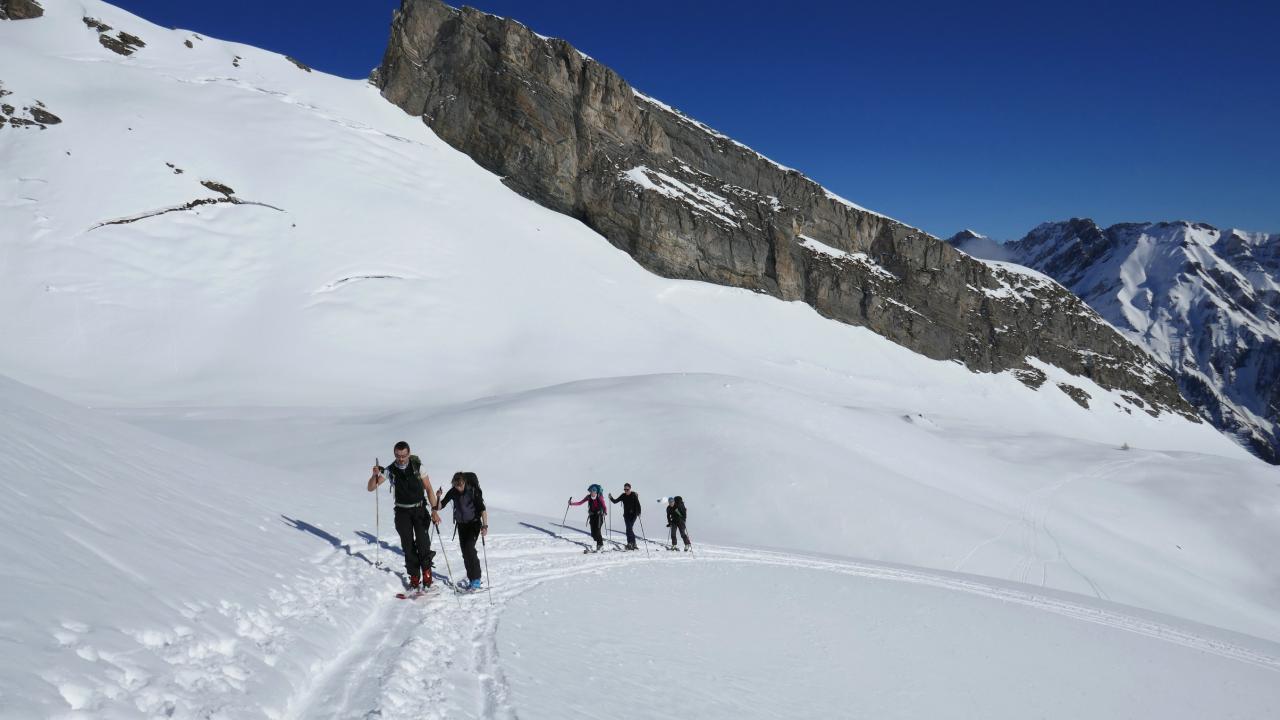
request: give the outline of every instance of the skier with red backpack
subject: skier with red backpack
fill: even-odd
[[[591,484],[588,489],[588,494],[576,502],[570,496],[568,504],[572,506],[587,504],[588,516],[592,536],[596,543],[596,552],[602,551],[604,542],[602,528],[607,511],[607,507],[603,495],[603,490],[599,484]]]

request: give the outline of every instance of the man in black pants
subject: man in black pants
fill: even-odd
[[[451,488],[440,500],[439,505],[441,509],[452,501],[454,506],[454,518],[468,579],[468,582],[457,582],[458,588],[476,590],[481,589],[481,563],[476,551],[476,543],[479,537],[487,535],[487,513],[477,476],[470,472],[456,472],[452,479]]]
[[[435,503],[436,499],[427,473],[422,471],[419,457],[410,454],[408,442],[400,441],[394,447],[395,463],[387,467],[375,466],[367,484],[367,490],[374,493],[387,478],[391,479],[395,501],[394,524],[401,541],[410,588],[419,589],[421,580],[429,588],[432,583],[432,557],[428,519],[438,525],[440,520]]]
[[[641,513],[641,505],[637,494],[633,493],[630,483],[625,483],[622,495],[615,499],[610,493],[609,498],[612,503],[622,502],[623,506],[627,540],[626,549],[631,550],[638,549],[633,528],[634,524]]]

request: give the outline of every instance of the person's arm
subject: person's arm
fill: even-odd
[[[367,491],[372,492],[376,490],[385,480],[385,477],[382,473],[382,468],[378,466],[374,466],[370,477],[367,484]]]
[[[440,517],[437,511],[438,507],[438,499],[434,491],[430,482],[429,475],[424,471],[420,471],[427,504],[430,508],[432,521],[437,525],[441,522]]]
[[[589,498],[589,495],[585,495],[582,499],[577,501],[569,500],[569,504],[575,506],[579,506],[587,502]]]
[[[642,513],[642,504],[637,494],[633,492],[633,494],[635,497],[635,514],[638,518]]]
[[[622,498],[616,498],[611,494],[609,494],[608,497],[611,503],[615,504],[619,502]]]
[[[483,491],[477,486],[473,486],[473,500],[475,504],[475,508],[479,513],[481,524],[481,536],[487,535],[488,523],[487,512],[483,497]]]

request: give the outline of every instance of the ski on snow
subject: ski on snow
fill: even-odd
[[[413,600],[432,594],[429,589],[420,589],[416,590],[407,590],[395,593],[396,599],[409,600]]]

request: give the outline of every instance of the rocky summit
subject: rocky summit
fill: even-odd
[[[37,0],[0,0],[0,20],[20,20],[41,17],[45,11]]]
[[[1280,461],[1280,236],[1220,229],[1199,222],[1121,223],[1104,229],[1088,218],[1042,224],[1020,240],[1001,245],[966,230],[948,241],[975,256],[1008,260],[1045,273],[1075,292],[1129,338],[1143,347],[1174,374],[1185,398],[1218,428],[1234,436],[1262,458],[1274,464]]]
[[[786,168],[635,89],[616,73],[561,40],[541,36],[517,22],[468,8],[456,9],[435,0],[402,0],[382,63],[371,78],[387,99],[426,122],[441,138],[502,178],[509,187],[545,206],[578,218],[653,272],[668,277],[708,281],[808,303],[826,317],[867,328],[930,358],[958,361],[975,371],[1015,370],[1028,385],[1039,388],[1045,377],[1026,362],[1031,356],[1124,392],[1134,409],[1194,416],[1167,373],[1064,287],[1020,268],[975,260],[926,233],[842,199],[795,170]],[[1087,406],[1088,394],[1068,384],[1060,389]]]

